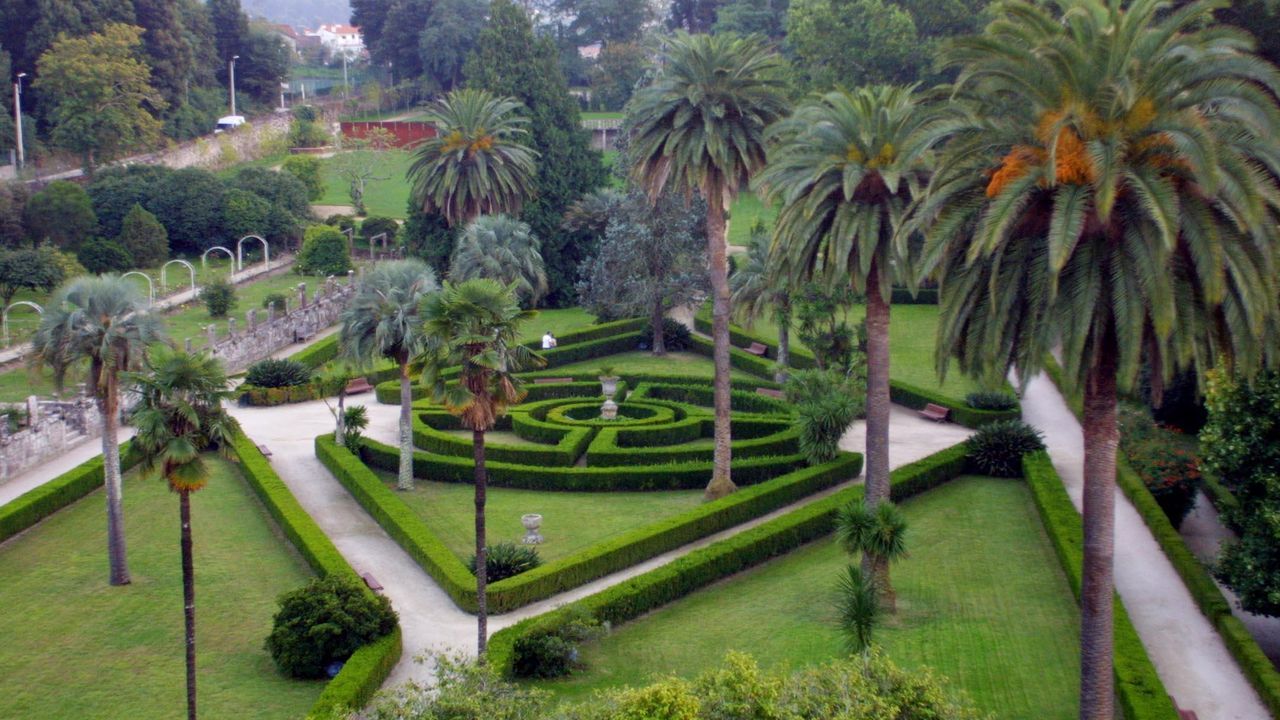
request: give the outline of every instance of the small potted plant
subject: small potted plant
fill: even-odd
[[[620,378],[614,374],[614,369],[610,366],[603,366],[598,370],[599,374],[598,378],[602,385],[602,391],[606,399],[602,407],[602,418],[609,420],[617,418],[618,407],[613,398],[617,391],[617,385]]]

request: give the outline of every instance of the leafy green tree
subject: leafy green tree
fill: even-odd
[[[631,43],[639,39],[645,27],[655,19],[654,6],[644,0],[559,0],[557,9],[573,19],[569,26],[578,46],[600,43],[606,46],[616,43]]]
[[[147,310],[147,304],[130,282],[114,276],[78,278],[63,286],[47,304],[33,341],[34,364],[51,367],[57,387],[61,387],[68,371],[84,363],[88,365],[87,385],[89,393],[97,402],[103,428],[102,443],[107,512],[107,538],[111,585],[124,585],[131,581],[127,563],[123,522],[122,491],[118,430],[121,373],[139,368],[149,345],[163,339],[162,319]]]
[[[195,56],[194,49],[186,36],[187,30],[182,21],[183,17],[176,4],[171,0],[132,0],[135,14],[135,24],[144,30],[142,37],[144,54],[152,73],[152,83],[171,109],[176,108],[183,104],[185,94],[193,80]]]
[[[520,342],[520,327],[535,316],[537,311],[521,309],[513,289],[488,279],[474,279],[459,283],[446,283],[441,291],[427,296],[421,311],[428,351],[423,358],[423,384],[429,388],[434,398],[458,416],[463,427],[472,431],[474,450],[476,573],[478,604],[478,654],[484,656],[487,645],[487,581],[485,504],[488,477],[485,465],[485,433],[492,429],[510,405],[520,402],[525,395],[523,381],[514,373],[546,363]],[[447,382],[444,371],[461,365],[461,373],[456,382]]]
[[[2,0],[0,4],[0,44],[10,50],[14,67],[28,71],[36,66],[40,56],[63,34],[69,37],[78,37],[102,30],[109,23],[134,23],[135,18],[132,0]]]
[[[467,87],[481,88],[499,96],[512,97],[524,104],[529,119],[527,143],[538,156],[536,177],[529,188],[533,190],[520,215],[543,242],[542,252],[550,291],[545,303],[552,308],[572,304],[572,291],[578,267],[585,256],[568,243],[572,238],[559,228],[566,209],[582,195],[603,185],[606,177],[600,154],[589,147],[589,136],[581,130],[577,101],[570,94],[552,39],[535,37],[528,14],[511,0],[494,0],[489,11],[489,20],[463,70]]]
[[[273,618],[273,629],[266,642],[266,647],[279,669],[288,676],[305,679],[324,678],[327,667],[336,661],[346,661],[361,647],[391,632],[396,627],[396,614],[385,596],[371,594],[351,578],[332,575],[312,580],[307,586],[285,594],[279,598],[280,609]]]
[[[222,278],[217,278],[205,284],[201,291],[200,296],[211,318],[224,318],[235,308],[237,301],[234,287],[226,280]]]
[[[144,209],[141,205],[135,204],[123,221],[118,241],[130,255],[137,267],[151,268],[161,265],[169,258],[169,249],[167,233],[155,216]]]
[[[226,184],[212,173],[201,168],[184,168],[167,174],[155,184],[152,197],[145,205],[166,228],[172,251],[183,254],[198,254],[215,245],[226,245],[230,236],[223,223]]]
[[[98,221],[89,196],[80,185],[66,181],[55,181],[33,195],[27,203],[23,215],[27,235],[34,243],[47,242],[63,250],[75,250],[79,244],[98,231]]]
[[[65,274],[53,248],[46,246],[38,249],[18,248],[0,248],[0,301],[4,307],[8,307],[16,293],[23,289],[41,292],[50,292],[65,280]]]
[[[127,381],[138,392],[139,400],[130,417],[137,430],[132,446],[142,459],[141,467],[146,471],[157,470],[179,499],[185,630],[187,707],[189,720],[197,718],[194,556],[190,496],[206,486],[211,473],[202,452],[214,447],[229,455],[229,445],[236,431],[236,422],[223,410],[223,402],[232,398],[229,381],[219,360],[204,354],[190,354],[161,345],[151,351],[145,372],[129,374]]]
[[[234,55],[242,55],[249,32],[248,16],[242,10],[240,0],[207,0],[206,4],[208,17],[214,33],[214,41],[217,57],[221,63],[218,73],[219,83],[226,87],[229,69],[226,64]]]
[[[260,196],[238,188],[230,188],[224,195],[223,215],[221,224],[229,238],[240,238],[252,234],[265,234],[264,227],[272,212],[271,205]]]
[[[229,182],[229,186],[247,191],[266,201],[270,206],[272,215],[287,217],[292,225],[310,217],[311,213],[307,188],[304,182],[288,172],[282,172],[259,167],[247,167],[239,169]]]
[[[681,32],[665,41],[661,69],[653,84],[637,93],[628,109],[634,120],[630,149],[633,179],[654,199],[669,189],[687,193],[698,192],[707,203],[706,234],[713,302],[715,440],[714,471],[705,495],[712,500],[735,490],[730,474],[730,430],[729,301],[726,221],[728,206],[740,190],[765,163],[765,128],[786,113],[780,58],[760,39],[721,35],[691,35]]]
[[[612,110],[621,109],[631,97],[637,85],[644,76],[648,63],[648,55],[639,43],[620,42],[611,44],[603,48],[591,73],[591,83],[593,100],[600,107]]]
[[[937,347],[941,371],[954,355],[963,371],[991,378],[1002,378],[1012,366],[1022,378],[1034,377],[1050,349],[1060,348],[1066,379],[1083,389],[1084,503],[1081,718],[1110,718],[1113,714],[1113,550],[1118,388],[1135,386],[1144,359],[1154,378],[1168,379],[1176,369],[1204,370],[1225,358],[1244,374],[1271,357],[1280,293],[1274,268],[1279,201],[1271,172],[1262,170],[1276,154],[1280,73],[1248,52],[1249,41],[1236,30],[1212,24],[1215,2],[1190,2],[1172,14],[1160,0],[1135,0],[1124,5],[1095,0],[1003,3],[982,37],[956,41],[941,59],[945,67],[958,67],[963,81],[956,93],[971,107],[972,123],[938,131],[953,134],[917,212],[929,232],[924,273],[936,273],[943,289]]]
[[[487,6],[482,0],[436,0],[432,5],[426,24],[419,34],[419,51],[424,74],[433,82],[433,86],[447,92],[461,85],[463,77],[463,66],[467,57],[474,48],[483,28]]]
[[[716,33],[735,33],[741,35],[759,34],[774,39],[780,39],[786,35],[786,21],[790,0],[735,0],[719,9],[712,31]]]
[[[426,212],[411,199],[407,218],[399,233],[400,241],[408,255],[424,260],[435,270],[438,276],[446,276],[449,268],[449,260],[453,251],[456,232],[449,225],[441,214],[434,212]]]
[[[75,251],[76,258],[90,273],[99,274],[124,271],[136,266],[134,259],[118,240],[96,236],[80,244]]]
[[[33,85],[41,93],[42,103],[50,106],[49,118],[52,125],[50,139],[53,144],[81,156],[86,173],[91,175],[98,165],[114,158],[124,152],[148,146],[160,137],[161,124],[154,114],[167,107],[163,97],[152,87],[150,69],[139,56],[142,29],[131,25],[110,24],[100,32],[82,37],[63,37],[40,57],[37,68],[38,76]]]
[[[426,341],[419,310],[424,298],[438,289],[434,272],[420,260],[410,259],[376,264],[367,275],[356,295],[342,315],[339,339],[343,354],[351,361],[363,365],[378,357],[395,361],[399,367],[400,387],[400,415],[399,424],[400,460],[397,487],[401,490],[413,490],[413,456],[411,410],[412,398],[409,362],[424,350]]]
[[[347,237],[337,229],[328,225],[312,225],[306,229],[302,246],[295,265],[299,273],[315,275],[345,275],[351,268],[351,261]]]
[[[786,20],[787,42],[795,54],[797,67],[803,72],[811,88],[821,90],[838,86],[850,87],[864,84],[909,82],[915,80],[920,59],[917,31],[912,16],[901,7],[885,0],[794,0],[789,7]]]
[[[716,22],[719,10],[726,5],[726,0],[672,0],[669,7],[669,12],[666,23],[669,28],[683,30],[692,33],[706,33],[711,31]]]
[[[29,200],[29,191],[26,183],[12,182],[2,182],[0,186],[0,247],[15,248],[24,245],[26,240],[26,230],[24,226],[24,216],[25,208]]]
[[[115,166],[101,169],[85,188],[92,202],[92,208],[97,218],[101,235],[112,237],[120,236],[124,218],[135,205],[141,205],[150,212],[155,213],[154,200],[158,198],[157,187],[175,171],[161,165],[135,164],[124,167]]]
[[[412,199],[426,212],[439,212],[451,227],[465,226],[481,214],[515,212],[532,193],[536,153],[524,144],[528,132],[519,101],[509,98],[498,98],[483,90],[466,89],[454,91],[428,107],[427,118],[437,129],[437,134],[420,145],[408,173],[413,184]]]
[[[296,177],[305,186],[307,201],[317,201],[324,195],[325,189],[320,160],[314,156],[306,155],[291,155],[283,161],[282,170]]]
[[[279,97],[281,83],[288,77],[291,63],[290,51],[279,36],[268,28],[252,26],[243,44],[240,59],[236,61],[236,81],[237,89],[262,102],[270,103]]]
[[[467,225],[459,235],[450,262],[449,278],[456,282],[477,278],[488,278],[512,287],[521,303],[534,308],[547,291],[547,281],[540,250],[541,243],[526,224],[506,215],[491,215],[477,218]]]

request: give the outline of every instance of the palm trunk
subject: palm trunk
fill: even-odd
[[[1081,603],[1081,686],[1080,716],[1082,720],[1109,720],[1114,717],[1113,634],[1113,575],[1115,467],[1118,442],[1115,339],[1110,336],[1104,340],[1098,359],[1089,371],[1085,385],[1083,428],[1084,452],[1083,530],[1084,534],[1083,577]]]
[[[195,596],[190,505],[190,491],[179,490],[181,530],[181,545],[184,603],[186,659],[187,712],[188,720],[196,720],[197,714],[196,695],[196,653]]]
[[[334,438],[335,444],[340,447],[345,446],[344,430],[345,394],[345,387],[339,389],[337,406],[336,421],[336,426]],[[353,453],[356,449],[351,449]]]
[[[881,295],[877,268],[874,260],[868,276],[866,300],[867,350],[867,387],[865,444],[866,458],[865,491],[864,502],[869,510],[890,499],[889,466],[888,454],[890,411],[889,368],[889,338],[890,308]],[[888,566],[878,558],[868,554],[863,557],[863,569],[880,588],[889,587]]]
[[[890,577],[890,565],[888,560],[882,557],[874,557],[872,561],[874,569],[876,586],[879,596],[881,606],[887,613],[892,614],[896,613],[896,593],[893,588]]]
[[[661,356],[666,354],[665,340],[663,328],[664,315],[663,311],[661,297],[654,301],[651,314],[651,321],[653,336],[652,352],[656,356]]]
[[[487,473],[485,465],[485,432],[481,430],[473,430],[473,446],[475,470],[475,518],[476,564],[478,656],[483,662],[487,648],[487,573],[485,508],[486,500]]]
[[[128,567],[123,520],[121,466],[118,442],[118,399],[115,374],[111,373],[106,380],[107,386],[99,401],[99,406],[103,422],[102,446],[104,462],[104,481],[106,490],[109,567],[109,581],[112,586],[127,585],[132,581]]]
[[[775,374],[775,382],[785,383],[788,377],[789,359],[789,335],[791,316],[788,301],[783,301],[786,305],[780,310],[777,318],[778,324],[778,340],[777,363],[779,367]]]
[[[722,497],[737,489],[731,478],[730,371],[730,346],[729,325],[730,303],[726,238],[726,222],[722,190],[718,183],[710,182],[705,194],[707,202],[707,234],[713,302],[713,320],[712,327],[714,371],[714,452],[713,475],[705,491],[705,499],[712,500]]]
[[[409,373],[409,365],[407,357],[399,358],[400,370],[399,457],[398,479],[397,488],[403,491],[414,490],[411,419],[411,407],[412,397]]]

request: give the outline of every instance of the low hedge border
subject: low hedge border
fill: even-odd
[[[960,425],[975,429],[994,422],[1021,418],[1021,408],[999,411],[970,408],[963,400],[959,402],[940,393],[897,381],[890,381],[890,398],[893,403],[918,410],[931,403],[946,407],[950,410],[949,419]]]
[[[1172,525],[1141,479],[1122,457],[1118,457],[1116,483],[1134,506],[1202,612],[1219,633],[1228,649],[1262,700],[1276,717],[1280,717],[1280,674],[1240,620],[1234,616],[1229,602],[1206,569],[1187,547],[1181,535]],[[1045,371],[1062,393],[1072,411],[1078,419],[1082,417],[1082,402],[1078,391],[1066,382],[1061,366],[1050,356],[1045,363]]]
[[[347,718],[352,711],[360,709],[373,698],[399,661],[403,651],[401,627],[397,624],[389,634],[360,648],[347,660],[339,674],[329,681],[307,715],[308,720],[329,720],[339,718]]]
[[[541,446],[533,446],[486,442],[486,458],[493,461],[522,464],[563,467],[572,466],[581,454],[581,449],[590,439],[591,434],[589,428],[558,428],[561,432],[557,441]],[[470,437],[450,435],[445,430],[461,429],[455,417],[442,411],[438,413],[416,413],[413,419],[413,441],[415,447],[430,453],[468,459],[473,456],[473,445]],[[511,426],[512,416],[508,416],[502,425]],[[445,417],[449,418],[453,423],[439,422]]]
[[[781,475],[646,527],[633,530],[604,543],[489,586],[488,602],[491,612],[507,612],[628,567],[685,544],[760,516],[856,476],[861,472],[862,456],[845,452],[835,461]],[[441,585],[459,607],[473,613],[477,608],[472,574],[415,512],[354,454],[338,446],[327,433],[315,439],[317,457],[401,546]]]
[[[245,405],[265,407],[316,400],[336,395],[350,380],[344,376],[324,378],[314,378],[305,384],[293,386],[273,388],[258,387],[247,383],[241,384],[238,388],[240,402]]]
[[[634,433],[644,430],[640,428],[635,430],[607,429],[601,431],[586,449],[588,466],[601,467],[629,466],[639,464],[656,464],[664,462],[710,462],[714,455],[714,447],[674,447],[651,443],[645,446],[633,447],[622,445],[618,442],[622,432]],[[732,440],[731,445],[731,454],[734,460],[759,457],[786,456],[800,453],[799,441],[800,430],[792,424],[781,420],[780,427],[770,434],[756,438]],[[714,437],[714,418],[696,418],[699,437],[707,438]],[[672,429],[687,427],[682,425],[673,425]]]
[[[98,455],[51,480],[19,496],[0,508],[0,543],[33,526],[45,518],[87,496],[104,485],[104,465],[102,456]],[[127,442],[120,445],[121,468],[122,474],[138,464],[140,458],[131,449],[131,444]]]

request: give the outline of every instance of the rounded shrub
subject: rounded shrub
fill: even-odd
[[[236,304],[236,298],[233,286],[223,279],[216,279],[205,286],[200,295],[210,316],[214,318],[226,317]]]
[[[812,465],[834,460],[838,453],[840,440],[849,426],[856,418],[861,405],[853,396],[842,393],[833,393],[823,397],[816,398],[799,405],[800,450]]]
[[[344,662],[360,647],[391,632],[396,625],[397,617],[387,598],[370,594],[351,580],[331,576],[313,581],[303,588],[285,594],[279,598],[280,608],[273,619],[273,628],[264,645],[282,673],[294,678],[311,679],[325,677],[328,666],[335,662]]]
[[[968,407],[980,410],[1002,411],[1015,409],[1018,405],[1017,398],[1009,393],[1001,391],[980,391],[967,394],[965,402]]]
[[[348,248],[348,241],[341,231],[330,225],[313,225],[305,231],[303,244],[295,267],[299,273],[315,275],[343,275],[352,267]]]
[[[262,305],[263,309],[268,309],[274,306],[277,312],[284,312],[287,307],[287,297],[281,293],[269,293],[264,299]]]
[[[582,643],[601,637],[607,631],[601,622],[579,606],[570,606],[556,625],[523,636],[514,643],[512,672],[518,678],[553,678],[567,676],[580,666],[579,647]]]
[[[971,464],[981,473],[997,477],[1020,477],[1022,473],[1022,458],[1024,454],[1045,449],[1041,432],[1021,420],[1005,420],[987,424],[966,440],[966,446]]]
[[[90,272],[97,274],[127,270],[134,265],[133,258],[125,248],[116,240],[105,238],[93,238],[81,244],[76,251],[76,256],[80,264]]]
[[[266,359],[252,365],[246,375],[246,383],[260,388],[275,388],[299,386],[308,383],[311,378],[311,372],[306,366],[299,362],[287,359]]]
[[[534,569],[543,563],[535,547],[508,542],[505,542],[486,547],[487,580],[492,583]],[[476,573],[476,559],[473,553],[468,562],[468,566],[472,573]]]
[[[671,352],[681,352],[689,350],[691,346],[691,332],[688,326],[673,319],[664,317],[662,323],[663,340],[666,351]],[[647,344],[652,342],[653,334],[653,324],[650,320],[642,334],[643,341]]]
[[[399,224],[393,219],[388,217],[374,216],[368,216],[362,222],[360,228],[360,234],[367,241],[380,234],[386,234],[388,247],[395,245]]]

